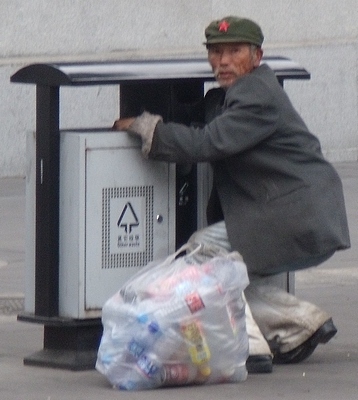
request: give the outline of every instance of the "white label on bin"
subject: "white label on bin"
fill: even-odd
[[[113,254],[126,252],[125,253],[141,252],[145,250],[145,244],[146,220],[145,216],[146,206],[146,202],[145,197],[133,197],[131,198],[112,198],[110,201],[110,252]]]
[[[102,188],[102,268],[120,268],[137,267],[144,266],[153,259],[153,186],[133,186],[131,187],[109,188]]]

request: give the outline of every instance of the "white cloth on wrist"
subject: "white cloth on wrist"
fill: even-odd
[[[140,116],[136,117],[133,123],[129,127],[129,131],[140,136],[142,140],[142,153],[146,159],[147,158],[152,146],[153,137],[156,126],[158,122],[163,121],[162,117],[158,115],[147,113],[149,112],[143,112]]]

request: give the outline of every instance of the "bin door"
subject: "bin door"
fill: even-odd
[[[86,156],[86,251],[85,306],[86,310],[99,307],[113,294],[136,272],[153,260],[164,257],[174,249],[175,225],[171,220],[175,218],[175,211],[170,196],[170,187],[174,178],[170,176],[170,164],[145,160],[142,156],[139,146],[134,147],[127,142],[119,146],[114,142],[112,147],[104,147],[94,142],[87,141]],[[122,133],[127,139],[127,133]]]
[[[128,279],[154,259],[164,258],[175,250],[175,166],[170,164],[146,160],[141,156],[141,142],[125,132],[103,131],[61,132],[60,237],[60,315],[65,317],[80,318],[91,318],[100,316],[102,306]]]

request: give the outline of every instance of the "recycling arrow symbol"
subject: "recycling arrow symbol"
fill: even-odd
[[[124,207],[117,223],[117,226],[123,228],[127,234],[131,234],[133,226],[134,227],[138,227],[139,223],[137,216],[130,202],[128,202]]]

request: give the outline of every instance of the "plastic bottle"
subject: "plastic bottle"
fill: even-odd
[[[189,355],[186,343],[188,341],[183,334],[181,326],[185,321],[192,321],[194,317],[201,320],[205,311],[206,304],[209,305],[212,297],[212,289],[204,291],[198,290],[184,294],[173,296],[171,300],[166,302],[159,306],[154,315],[162,330],[163,334],[160,339],[154,344],[154,351],[162,363],[167,363],[173,361],[186,364],[189,360]],[[222,296],[217,291],[215,295]]]
[[[126,351],[127,343],[131,338],[130,334],[131,328],[136,321],[137,320],[134,307],[129,304],[125,304],[119,296],[115,295],[108,301],[103,308],[102,314],[103,332],[97,355],[96,365],[96,369],[105,375],[117,364],[122,364],[125,360],[127,356]]]
[[[247,377],[246,362],[233,366],[233,362],[231,360],[231,366],[224,368],[218,368],[217,366],[213,367],[212,372],[207,382],[209,384],[232,383],[243,382]]]
[[[246,379],[246,370],[245,363],[248,356],[248,339],[246,330],[245,315],[245,304],[242,300],[240,290],[233,291],[229,296],[227,292],[218,291],[216,286],[199,291],[202,300],[205,306],[201,311],[193,315],[201,328],[201,333],[205,332],[205,339],[207,344],[210,349],[210,366],[211,372],[207,383],[236,382]]]
[[[126,390],[130,391],[139,390],[153,389],[159,387],[161,384],[160,373],[159,369],[152,377],[150,377],[144,374],[138,366],[134,364],[128,369],[120,374],[116,374],[115,378],[115,382],[112,383],[114,387],[120,390]]]
[[[175,322],[177,323],[184,319],[187,319],[188,317],[197,316],[204,312],[206,307],[211,306],[212,303],[218,301],[222,303],[224,299],[223,293],[221,289],[213,279],[207,277],[201,281],[201,284],[195,285],[191,282],[180,282],[174,289],[175,291],[173,295],[159,306],[155,312],[155,315],[158,320],[163,320],[167,323]]]
[[[129,382],[139,382],[144,386],[141,376],[135,368],[137,362],[144,353],[151,351],[154,343],[162,334],[161,330],[152,313],[152,309],[153,305],[151,301],[144,301],[137,305],[132,305],[124,302],[120,296],[115,296],[107,305],[104,311],[104,330],[98,352],[96,364],[96,369],[105,375],[110,382],[115,386],[122,384],[124,376],[128,377],[128,389],[132,384]]]
[[[200,372],[204,376],[209,376],[211,373],[211,369],[209,363],[211,356],[210,350],[205,337],[202,329],[198,320],[192,320],[182,323],[180,326],[181,331],[183,336],[184,337],[188,347],[188,350],[192,363],[197,366]]]
[[[234,373],[233,368],[235,364],[233,360],[233,353],[239,353],[240,349],[236,340],[226,307],[228,299],[225,293],[220,290],[216,280],[209,278],[201,281],[198,287],[187,293],[177,291],[171,302],[166,302],[156,311],[155,316],[163,330],[163,336],[155,344],[155,352],[163,363],[191,364],[198,369],[201,378],[199,382],[207,380],[211,373],[210,358],[214,367],[218,363],[217,377],[228,379]],[[184,344],[186,350],[184,355],[182,349]],[[235,323],[236,314],[231,317]],[[231,374],[227,373],[227,369],[231,369]],[[183,281],[179,286],[183,288]]]
[[[154,344],[152,348],[153,352],[161,363],[169,363],[174,360],[183,362],[188,360],[188,354],[185,346],[183,342],[183,338],[180,332],[178,324],[173,322],[172,324],[164,322],[161,322],[160,325],[163,330],[163,334]],[[184,352],[183,347],[185,350]]]
[[[241,296],[238,290],[236,294],[237,299],[228,300],[228,296],[224,296],[226,301],[213,300],[210,307],[210,313],[201,315],[201,321],[204,328],[205,326],[206,339],[210,347],[211,356],[212,374],[210,378],[210,383],[229,382],[240,380],[235,374],[237,367],[240,371],[240,377],[244,377],[245,375],[240,366],[245,365],[249,349],[246,329],[245,312],[244,306],[237,298]]]
[[[155,280],[150,284],[148,288],[148,292],[153,296],[170,296],[176,293],[179,295],[182,287],[186,291],[186,284],[190,287],[197,286],[198,282],[202,279],[205,274],[199,265],[186,264],[186,262],[182,260],[183,263],[181,268],[176,269],[173,273],[167,276],[161,277]]]
[[[163,365],[161,374],[163,387],[176,386],[181,386],[193,384],[201,384],[207,382],[207,376],[202,375],[196,366],[189,362],[187,363],[176,363],[172,363]]]
[[[106,375],[108,379],[114,387],[120,390],[138,390],[153,389],[161,386],[162,382],[162,365],[154,354],[149,352],[150,353],[144,353],[137,359],[132,359],[132,362],[114,365],[112,369]]]
[[[163,334],[158,324],[155,319],[151,316],[147,314],[142,314],[137,317],[137,323],[132,330],[132,336],[128,343],[127,349],[131,355],[138,359],[142,356],[142,354],[151,350],[155,342]]]
[[[231,289],[238,290],[244,290],[248,286],[249,282],[246,265],[241,261],[236,259],[232,259],[228,257],[215,257],[202,266],[207,274],[211,276],[216,279],[221,286],[223,291],[230,291]]]
[[[196,366],[190,363],[175,363],[161,364],[154,354],[148,353],[150,354],[144,354],[139,358],[134,366],[120,375],[116,375],[116,381],[112,383],[115,387],[121,390],[139,390],[152,389],[160,387],[180,386],[204,383],[207,379],[207,377],[202,375]]]

